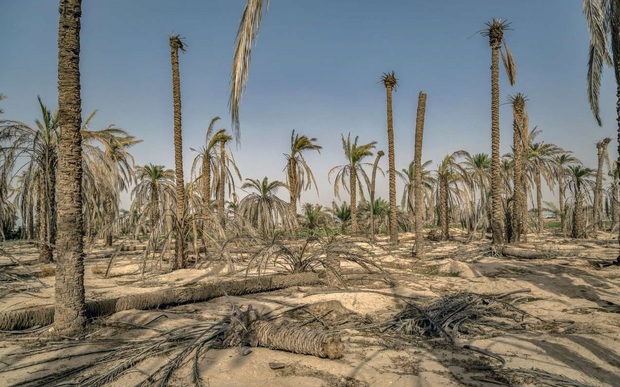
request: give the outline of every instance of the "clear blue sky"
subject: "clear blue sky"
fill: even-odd
[[[303,194],[302,201],[330,203],[333,195],[326,174],[331,167],[344,163],[340,134],[360,135],[360,142],[378,141],[378,149],[387,150],[384,86],[377,83],[382,73],[395,70],[400,86],[394,96],[394,117],[397,167],[402,170],[412,158],[417,94],[422,89],[428,96],[423,159],[432,159],[434,168],[447,153],[460,149],[490,153],[490,51],[488,40],[477,34],[491,18],[507,19],[513,23],[505,36],[517,62],[517,86],[509,87],[502,72],[501,99],[505,103],[509,95],[520,91],[528,96],[531,125],[544,130],[539,139],[574,151],[588,166],[595,167],[597,141],[609,135],[614,140],[610,146],[611,156],[616,157],[614,73],[606,69],[601,99],[603,127],[599,129],[590,112],[586,94],[588,35],[579,0],[532,0],[510,1],[484,0],[405,1],[337,0],[273,0],[267,12],[253,54],[248,87],[241,106],[242,143],[234,152],[243,177],[286,180],[283,170],[292,129],[316,138],[324,148],[321,154],[307,157],[320,187],[320,199],[314,191]],[[201,146],[210,118],[221,115],[221,127],[231,128],[227,105],[234,38],[245,0],[180,1],[160,0],[83,1],[81,62],[83,113],[100,110],[91,127],[101,128],[113,123],[145,141],[134,149],[137,164],[154,163],[173,167],[172,129],[173,125],[169,34],[183,35],[189,48],[180,58],[183,111],[184,159],[187,174],[195,155],[189,148]],[[0,92],[8,97],[1,102],[5,118],[32,123],[38,115],[36,98],[39,94],[51,109],[56,107],[58,2],[53,0],[0,1]],[[502,153],[510,151],[512,119],[510,105],[501,106]],[[379,195],[387,197],[387,179],[379,181]]]

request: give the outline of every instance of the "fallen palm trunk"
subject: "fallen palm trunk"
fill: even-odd
[[[199,302],[226,295],[236,296],[280,289],[289,287],[318,284],[322,282],[316,273],[298,273],[300,274],[266,276],[209,284],[202,284],[197,286],[165,289],[146,293],[101,300],[88,301],[86,307],[86,314],[89,318],[107,316],[125,310],[136,309],[143,310],[160,308],[194,302]],[[9,311],[0,313],[0,330],[21,330],[39,326],[49,325],[53,322],[54,306],[41,307]]]
[[[512,246],[503,246],[500,250],[501,255],[524,259],[547,259],[554,258],[556,255],[553,251],[544,251],[525,249]]]

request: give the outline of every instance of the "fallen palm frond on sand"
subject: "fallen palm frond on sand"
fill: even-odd
[[[486,334],[484,327],[497,328],[504,330],[523,329],[524,316],[530,316],[505,299],[514,294],[530,292],[530,289],[521,289],[497,295],[484,295],[466,292],[446,295],[421,308],[407,301],[407,306],[382,327],[382,331],[390,331],[410,335],[428,337],[443,337],[453,346],[474,351],[494,359],[500,362],[499,369],[505,364],[505,360],[500,356],[485,350],[468,345],[461,346],[458,341],[459,333],[465,334],[472,333]],[[490,365],[489,369],[499,368]]]
[[[281,289],[286,287],[318,284],[322,282],[317,273],[297,273],[299,274],[264,276],[241,280],[197,285],[195,286],[164,289],[145,293],[107,299],[88,301],[86,305],[86,316],[91,317],[107,316],[123,310],[136,309],[143,310],[160,308],[194,302],[205,301],[217,297],[228,295],[241,295]],[[8,311],[0,313],[0,329],[5,331],[27,329],[32,327],[49,325],[53,322],[54,310],[53,306]]]
[[[74,385],[103,386],[116,380],[149,359],[160,359],[159,366],[149,369],[144,379],[137,386],[155,385],[166,386],[171,378],[188,360],[192,360],[192,378],[195,385],[204,385],[200,375],[200,358],[207,350],[235,347],[264,347],[332,359],[343,357],[344,346],[338,333],[311,329],[297,324],[277,323],[271,320],[268,314],[262,314],[249,305],[245,310],[233,305],[232,312],[217,323],[199,323],[163,331],[149,326],[155,319],[142,326],[134,324],[132,328],[156,330],[157,334],[143,339],[111,342],[105,339],[91,339],[87,343],[99,349],[57,356],[1,369],[0,373],[48,365],[53,362],[83,356],[99,356],[78,365],[19,382],[12,386],[49,385],[67,384]],[[48,344],[47,352],[56,352],[65,350],[75,346],[71,341]],[[41,353],[39,348],[19,354],[25,357]],[[252,351],[246,351],[239,354],[245,355]]]

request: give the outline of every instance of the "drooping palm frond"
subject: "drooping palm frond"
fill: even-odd
[[[599,102],[600,88],[602,76],[602,69],[604,64],[611,65],[612,61],[609,50],[608,41],[611,27],[609,22],[610,4],[609,0],[584,0],[583,6],[583,10],[590,35],[587,81],[587,92],[591,110],[599,126],[602,125],[599,108]]]
[[[252,47],[259,31],[264,9],[269,6],[269,0],[248,0],[244,10],[238,30],[235,42],[235,52],[232,65],[230,81],[231,83],[231,91],[229,99],[229,106],[231,114],[232,125],[236,140],[240,141],[240,118],[239,109],[243,92],[247,84],[251,55]]]

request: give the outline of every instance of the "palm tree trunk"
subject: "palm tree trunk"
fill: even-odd
[[[176,212],[178,228],[176,238],[176,250],[175,259],[173,263],[173,269],[184,268],[186,264],[185,233],[186,213],[186,204],[183,169],[182,123],[181,106],[181,99],[180,80],[178,50],[183,47],[181,42],[177,35],[170,38],[171,56],[173,91],[174,127],[175,174],[176,178]]]
[[[45,171],[41,171],[39,178],[39,182],[40,186],[38,192],[39,197],[37,203],[39,231],[38,239],[39,243],[39,262],[44,263],[48,263],[52,262],[52,251],[49,239],[49,231],[50,218],[48,210],[48,203],[45,202],[48,200],[47,194],[48,192],[45,180]]]
[[[104,226],[106,230],[105,233],[105,246],[111,247],[113,243],[113,236],[112,229],[113,231],[112,223],[114,222],[114,218],[113,207],[110,199],[106,199],[104,203],[105,219],[105,224]]]
[[[390,242],[393,244],[398,244],[398,228],[397,219],[396,196],[396,177],[394,143],[393,115],[392,112],[392,94],[393,90],[390,86],[386,87],[387,107],[388,144],[389,180],[389,193],[390,211],[389,224]]]
[[[226,225],[225,199],[225,192],[226,170],[226,163],[227,157],[225,147],[225,142],[221,141],[220,144],[220,155],[221,159],[220,172],[220,181],[218,198],[218,202],[220,217],[220,221],[223,229]]]
[[[289,196],[290,200],[289,203],[291,215],[293,220],[294,228],[297,229],[297,198],[300,192],[298,179],[297,172],[297,163],[294,154],[291,154],[287,164],[287,170],[289,186],[288,188],[289,192]]]
[[[542,184],[541,173],[539,169],[536,170],[535,177],[536,192],[537,210],[537,225],[538,233],[541,233],[543,231],[544,223],[543,219],[542,202]]]
[[[566,228],[565,204],[565,191],[563,175],[562,176],[563,170],[558,175],[558,184],[559,188],[558,193],[559,202],[560,220],[561,230],[564,235]]]
[[[491,119],[492,117],[491,136],[492,149],[491,154],[491,172],[492,212],[491,223],[493,244],[501,244],[503,241],[501,195],[500,188],[502,183],[501,179],[500,152],[499,99],[499,54],[500,42],[492,46],[491,86],[492,96]]]
[[[206,241],[206,237],[208,233],[208,222],[207,220],[210,215],[211,184],[211,160],[207,150],[205,150],[205,154],[203,155],[202,172],[202,181],[203,191],[202,195],[203,199],[203,241]]]
[[[414,164],[415,172],[414,195],[415,205],[414,209],[415,213],[415,235],[414,250],[415,256],[419,259],[425,258],[425,243],[423,233],[423,213],[424,205],[422,187],[422,153],[423,137],[426,102],[426,94],[420,91],[418,99],[418,105],[417,110],[414,149]]]
[[[82,199],[82,182],[81,105],[80,72],[79,68],[81,0],[60,0],[59,9],[58,52],[58,101],[60,134],[58,152],[58,185],[57,189],[58,207],[57,262],[56,271],[54,327],[55,333],[65,336],[72,336],[81,332],[86,322],[85,309]]]
[[[356,178],[355,167],[356,166],[352,165],[350,171],[350,185],[351,207],[351,231],[353,235],[357,234],[358,229],[357,225],[357,221],[356,188],[356,183],[357,185]]]
[[[524,120],[524,106],[522,107],[519,100],[514,110],[515,114],[513,124],[513,137],[514,159],[513,181],[514,191],[512,211],[512,227],[511,242],[520,242],[523,229],[523,224],[522,203],[525,199],[525,193],[521,182],[523,178],[523,149],[522,132]]]
[[[439,195],[440,197],[439,220],[439,224],[441,232],[441,240],[449,240],[449,229],[448,206],[448,192],[449,188],[448,184],[447,177],[441,177],[439,182],[440,186],[440,191]]]
[[[579,183],[576,183],[575,196],[574,218],[573,221],[572,238],[585,238],[583,213],[582,196],[580,188]]]

